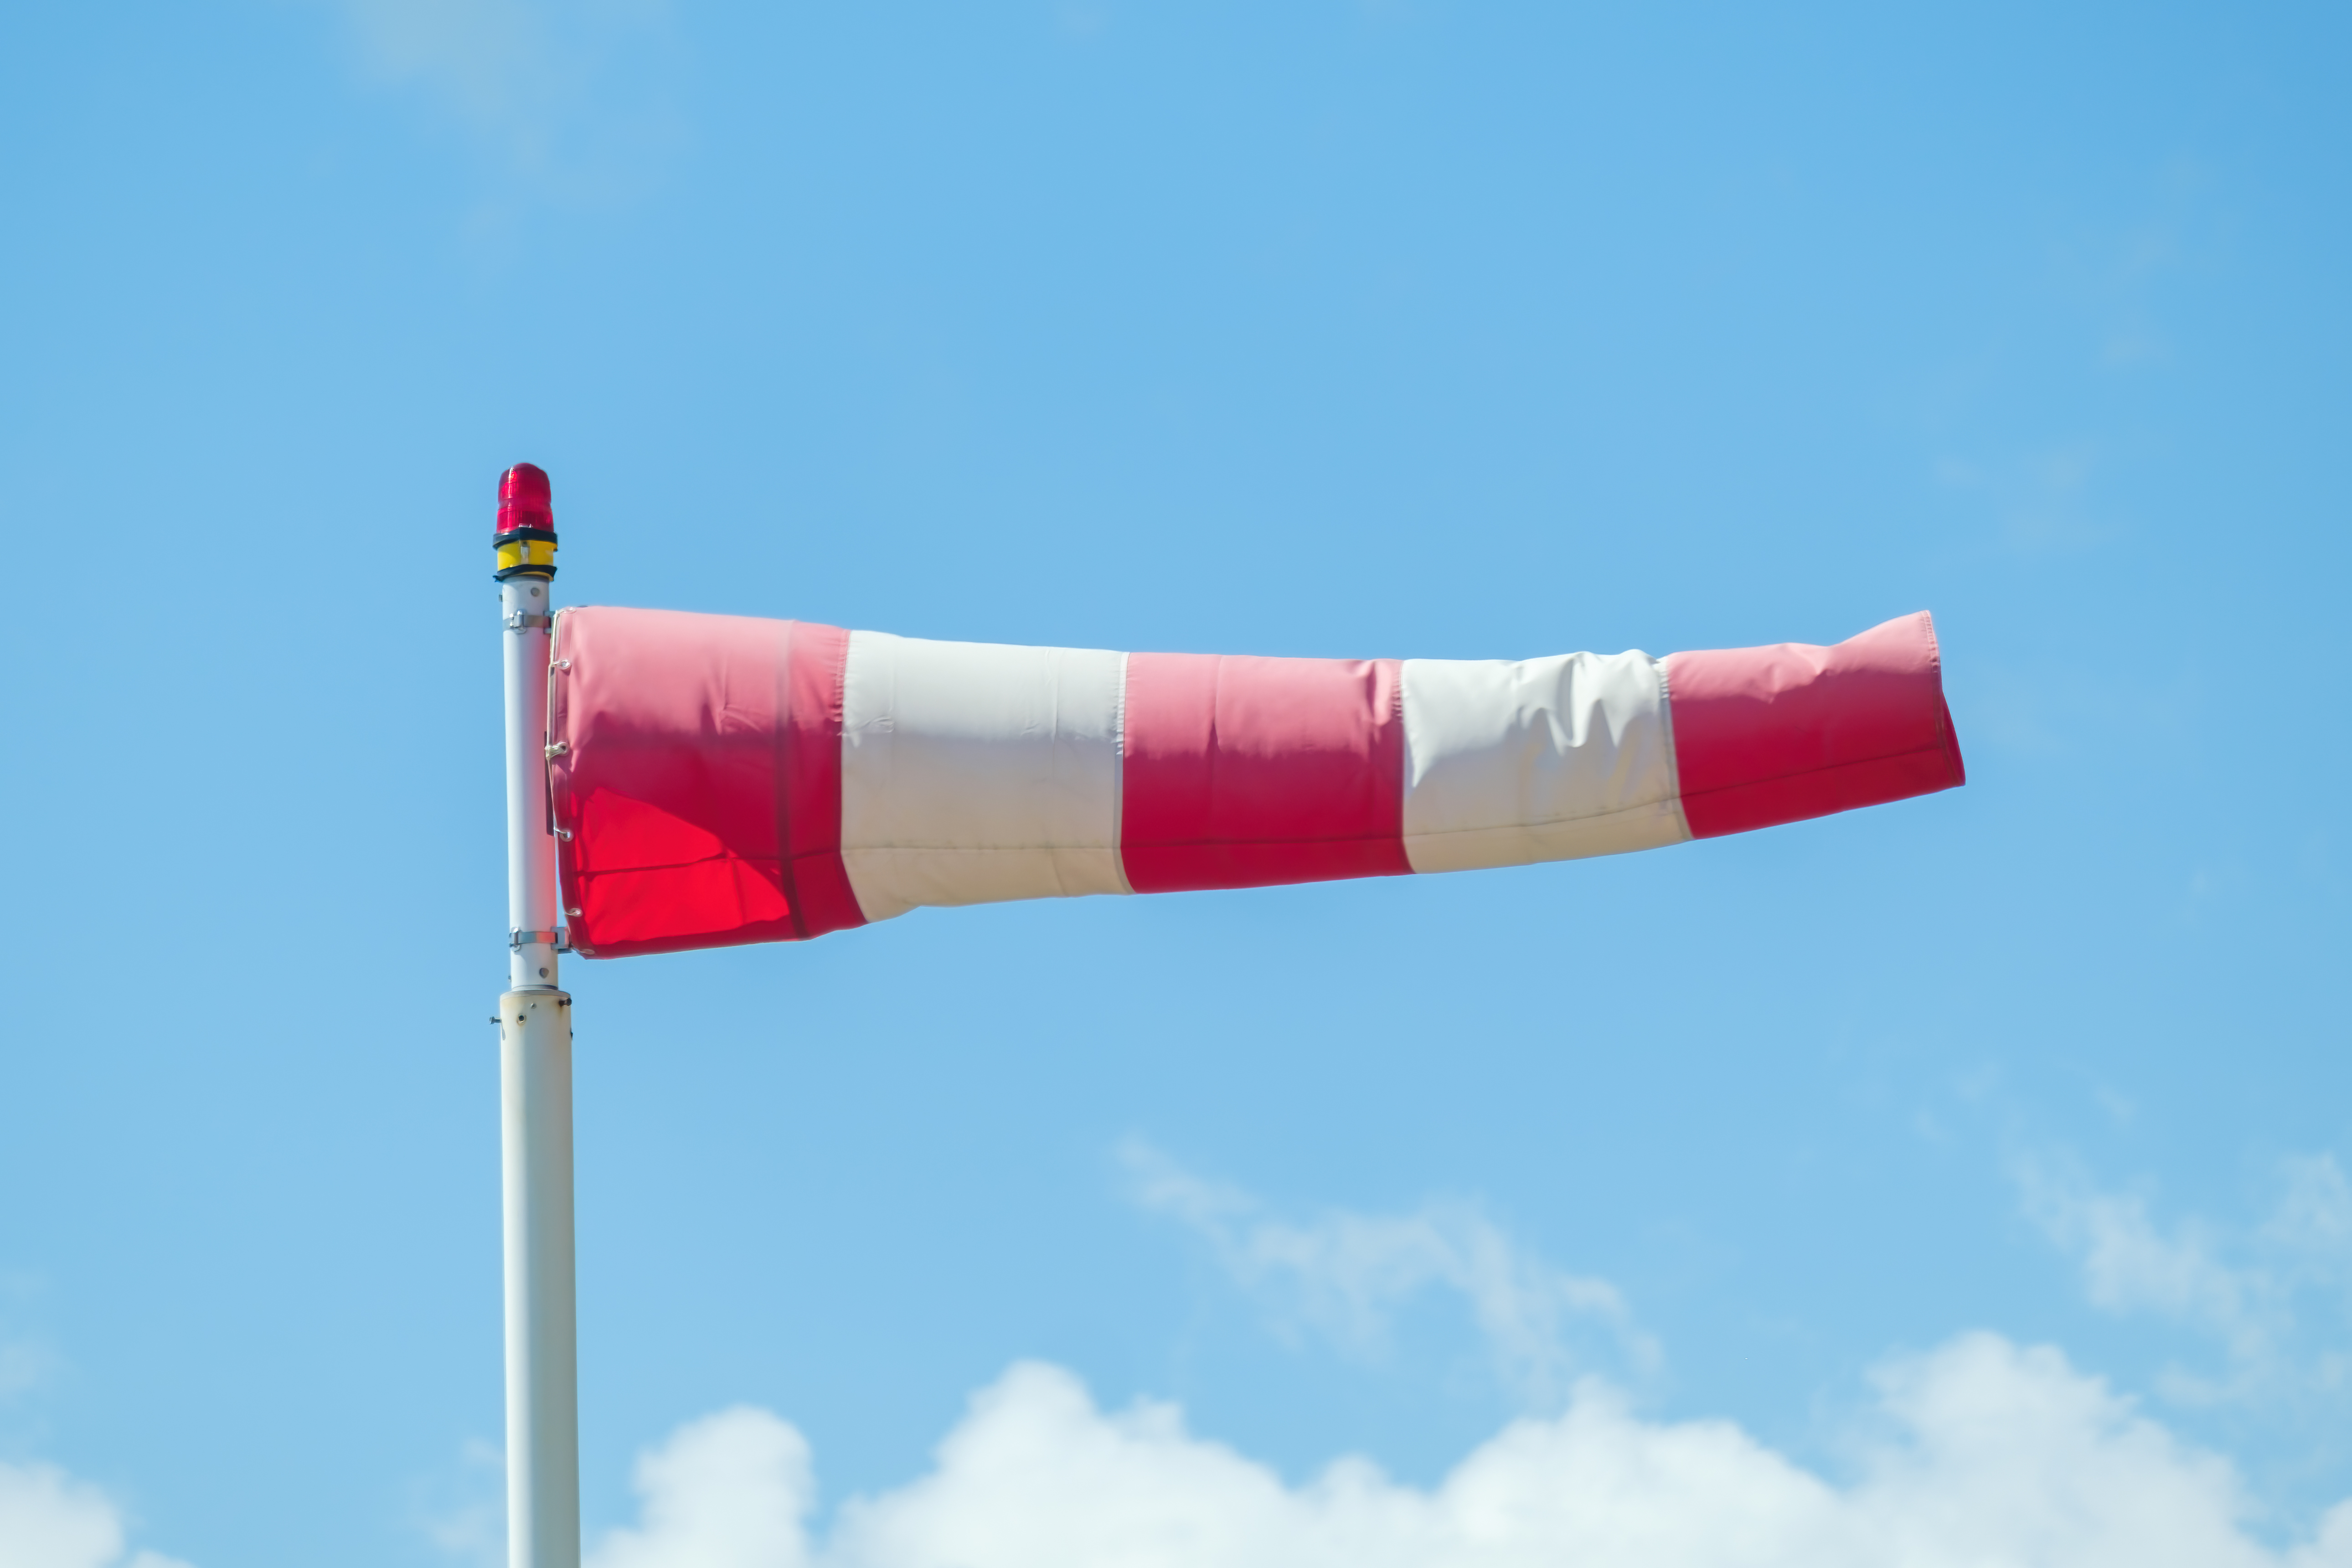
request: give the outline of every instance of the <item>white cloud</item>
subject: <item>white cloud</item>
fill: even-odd
[[[0,1462],[0,1568],[187,1568],[184,1564],[145,1550],[126,1556],[127,1522],[121,1507],[99,1488],[49,1464]],[[0,1402],[10,1401],[46,1382],[63,1363],[47,1343],[0,1331]],[[0,1277],[0,1299],[36,1293],[38,1282],[20,1277]]]
[[[187,1568],[184,1564],[145,1550],[125,1558],[125,1521],[121,1509],[99,1489],[48,1465],[16,1466],[0,1462],[0,1563],[10,1568]]]
[[[644,1501],[642,1525],[609,1535],[592,1556],[594,1568],[777,1568],[808,1562],[802,1521],[815,1499],[808,1444],[794,1428],[764,1411],[740,1406],[700,1419],[678,1430],[663,1447],[639,1458],[635,1484]]]
[[[1570,1331],[1580,1324],[1603,1329],[1627,1368],[1647,1372],[1660,1360],[1656,1345],[1638,1326],[1619,1290],[1606,1280],[1565,1272],[1527,1251],[1471,1205],[1432,1203],[1408,1214],[1384,1215],[1333,1211],[1304,1223],[1273,1217],[1250,1194],[1198,1176],[1147,1143],[1130,1140],[1119,1152],[1139,1204],[1178,1220],[1206,1241],[1232,1278],[1272,1307],[1284,1326],[1311,1326],[1358,1354],[1376,1354],[1385,1344],[1395,1311],[1430,1288],[1456,1291],[1467,1304],[1504,1383],[1532,1405],[1557,1406],[1580,1366]]]
[[[643,1522],[600,1543],[589,1568],[2352,1568],[2352,1503],[2330,1511],[2309,1543],[2278,1552],[2246,1533],[2247,1501],[2229,1463],[2182,1442],[2055,1352],[1977,1333],[1880,1371],[1875,1435],[1857,1442],[1845,1480],[1811,1473],[1724,1421],[1645,1422],[1603,1384],[1586,1382],[1561,1415],[1513,1421],[1430,1489],[1394,1483],[1367,1460],[1345,1458],[1297,1487],[1229,1447],[1192,1435],[1175,1406],[1148,1402],[1107,1415],[1067,1372],[1019,1364],[981,1394],[938,1450],[934,1469],[904,1488],[845,1502],[828,1533],[808,1527],[816,1500],[806,1446],[792,1426],[764,1412],[739,1408],[688,1426],[639,1463]]]
[[[2229,1370],[2218,1378],[2175,1369],[2163,1381],[2166,1392],[2189,1402],[2285,1396],[2338,1390],[2352,1368],[2344,1346],[2322,1342],[2318,1335],[2341,1324],[2352,1301],[2352,1185],[2331,1155],[2287,1158],[2275,1170],[2276,1200],[2266,1219],[2237,1231],[2192,1216],[2159,1221],[2145,1193],[2103,1190],[2069,1161],[2021,1159],[2011,1168],[2027,1214],[2052,1241],[2075,1258],[2091,1304],[2116,1314],[2149,1314],[2200,1331],[2220,1342]]]

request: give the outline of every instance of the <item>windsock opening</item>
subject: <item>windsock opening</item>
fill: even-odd
[[[1889,621],[1832,647],[1796,644],[1674,654],[1664,659],[1683,813],[1694,838],[1719,837],[1933,793],[1966,783],[1963,760],[1941,686],[1940,653],[1932,619],[1925,611]]]

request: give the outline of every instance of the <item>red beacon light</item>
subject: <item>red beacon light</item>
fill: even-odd
[[[497,581],[521,575],[550,579],[555,574],[556,533],[553,525],[551,482],[545,471],[533,464],[515,464],[500,477],[494,544],[498,553]]]

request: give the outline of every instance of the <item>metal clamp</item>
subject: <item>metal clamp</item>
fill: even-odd
[[[546,745],[543,749],[545,758],[551,761],[569,753],[570,748],[567,742],[558,742]]]
[[[568,928],[558,928],[551,931],[531,931],[509,930],[509,950],[518,950],[528,945],[551,945],[560,952],[567,952],[574,951],[571,944],[571,934]]]
[[[508,615],[502,623],[507,629],[520,633],[527,629],[543,627],[552,627],[553,616],[516,611]]]

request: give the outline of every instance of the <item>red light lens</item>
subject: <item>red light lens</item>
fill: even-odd
[[[520,527],[552,531],[553,524],[550,479],[546,472],[534,465],[525,463],[514,466],[502,474],[499,488],[499,501],[496,531],[502,533]]]

